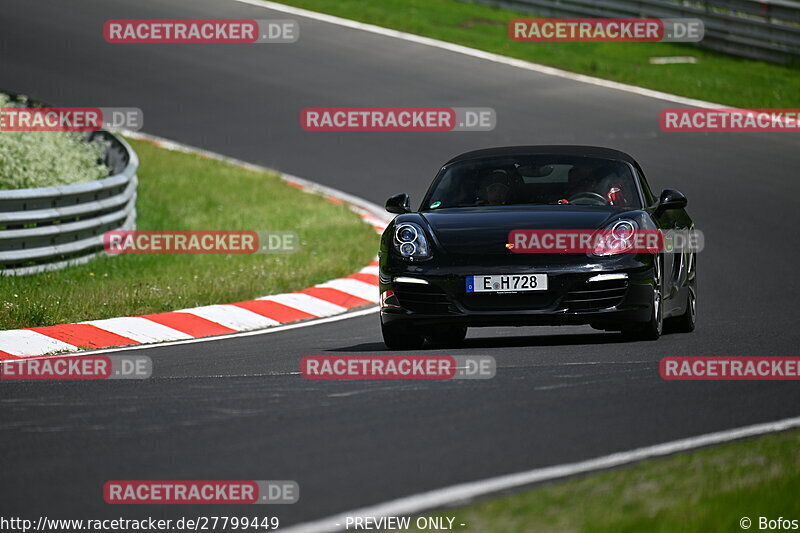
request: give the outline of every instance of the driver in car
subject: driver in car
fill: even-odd
[[[566,199],[559,200],[558,203],[570,203],[580,195],[587,198],[596,197],[598,201],[602,199],[607,205],[622,206],[627,205],[621,180],[613,168],[598,168],[588,165],[575,165],[568,173],[568,195]]]
[[[486,197],[488,205],[503,205],[508,202],[511,194],[511,188],[509,176],[505,170],[494,170],[491,175],[491,182],[486,187]]]

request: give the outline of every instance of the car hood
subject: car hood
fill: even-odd
[[[611,217],[621,212],[620,208],[587,206],[546,205],[542,206],[508,207],[509,206],[449,209],[435,212],[429,211],[421,213],[430,226],[438,245],[447,253],[492,254],[503,254],[507,252],[505,245],[508,241],[508,235],[512,230],[527,229],[599,229],[605,227]]]

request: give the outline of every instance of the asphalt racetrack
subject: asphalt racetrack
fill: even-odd
[[[385,354],[376,314],[260,335],[150,348],[137,352],[154,358],[154,379],[140,381],[7,383],[0,387],[0,411],[3,515],[83,518],[198,515],[211,513],[196,506],[109,506],[102,499],[102,485],[110,479],[293,479],[302,487],[298,504],[257,509],[280,517],[283,524],[297,523],[456,483],[594,457],[671,440],[800,414],[800,391],[793,382],[664,382],[658,376],[658,359],[670,355],[796,355],[800,339],[797,323],[800,142],[795,134],[664,134],[658,127],[658,111],[675,103],[507,66],[409,42],[230,1],[124,0],[5,0],[0,19],[0,88],[60,106],[139,107],[145,115],[144,131],[304,177],[380,204],[391,194],[408,191],[416,205],[440,165],[458,153],[482,147],[522,144],[594,144],[626,150],[640,161],[654,190],[672,186],[687,194],[689,212],[705,235],[706,249],[699,254],[699,323],[695,333],[667,335],[656,342],[623,342],[621,336],[584,327],[471,329],[463,349],[420,353],[493,355],[499,364],[496,378],[484,381],[308,381],[297,375],[301,356],[332,354]],[[110,18],[297,18],[301,33],[297,44],[213,45],[116,45],[103,42],[102,23]],[[391,133],[302,132],[298,119],[302,107],[412,106],[491,107],[497,111],[497,128],[491,132]],[[251,513],[250,508],[213,508],[213,514]]]

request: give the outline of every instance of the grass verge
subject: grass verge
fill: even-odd
[[[568,480],[432,515],[438,517],[455,517],[454,523],[467,525],[454,529],[466,532],[580,531],[585,532],[716,532],[743,531],[739,521],[746,516],[751,522],[751,530],[759,530],[760,516],[774,521],[780,517],[800,520],[800,431],[794,430],[648,461],[632,466]]]
[[[345,206],[332,203],[317,195],[307,194],[285,184],[274,174],[250,171],[231,164],[159,148],[149,143],[130,140],[141,160],[137,206],[139,230],[286,230],[299,232],[301,247],[296,253],[285,255],[122,255],[114,257],[101,256],[86,264],[54,272],[22,277],[0,277],[0,329],[22,328],[166,311],[202,305],[233,302],[300,289],[354,272],[370,262],[376,253],[378,240],[373,229]]]
[[[571,71],[684,96],[745,108],[800,108],[800,67],[788,67],[721,54],[692,45],[671,43],[515,43],[508,37],[507,26],[510,19],[533,15],[454,0],[382,0],[378,2],[367,0],[281,0],[282,3],[416,34]],[[649,57],[688,56],[697,57],[697,64],[651,65]]]

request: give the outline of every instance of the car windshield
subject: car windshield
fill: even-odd
[[[641,207],[640,197],[630,167],[624,162],[618,160],[573,156],[537,155],[533,156],[509,156],[462,161],[448,166],[437,178],[425,198],[421,207],[422,211],[459,207],[472,207],[500,205],[586,205],[637,208]]]

